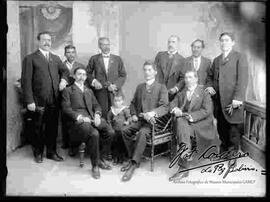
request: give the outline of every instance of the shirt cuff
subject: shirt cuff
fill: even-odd
[[[76,120],[78,121],[82,116],[81,114],[77,116]]]
[[[65,82],[65,85],[69,84],[68,83],[65,79],[62,78],[60,82]]]
[[[97,115],[101,116],[102,113],[100,111],[96,111],[98,112],[95,112],[95,116],[97,113]]]
[[[94,85],[94,83],[98,80],[94,79],[93,80],[91,84],[93,87]]]
[[[174,87],[178,93],[179,90],[177,86]]]
[[[156,112],[152,111],[153,112],[149,112],[149,114],[151,117],[155,117],[157,115]]]

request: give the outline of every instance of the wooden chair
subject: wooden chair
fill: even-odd
[[[173,118],[170,114],[166,114],[166,115],[156,118],[156,123],[152,125],[151,136],[151,137],[147,139],[146,149],[143,155],[144,158],[151,161],[151,171],[155,170],[154,169],[154,158],[158,157],[159,156],[164,155],[169,153],[170,155],[170,161],[172,158],[176,151],[176,139],[174,135],[173,134],[172,122]],[[159,145],[165,144],[166,143],[168,144],[168,148],[163,151],[159,152],[155,152],[155,148]],[[147,156],[147,151],[151,150],[149,151]]]

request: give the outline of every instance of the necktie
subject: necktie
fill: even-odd
[[[49,54],[47,53],[46,52],[45,56],[47,60],[48,62],[49,60]]]

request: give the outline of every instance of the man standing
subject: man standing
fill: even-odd
[[[43,160],[43,155],[44,145],[46,145],[46,157],[56,161],[61,161],[64,159],[56,153],[56,142],[58,131],[59,101],[59,92],[65,88],[68,82],[68,70],[62,62],[59,57],[50,52],[51,42],[51,36],[49,32],[42,32],[37,35],[39,49],[31,54],[26,56],[23,61],[21,78],[24,103],[29,111],[34,114],[34,123],[35,133],[32,135],[31,140],[34,156],[37,163],[41,163]],[[43,126],[45,127],[45,131],[43,131]]]
[[[248,66],[246,57],[237,51],[233,50],[233,46],[235,45],[234,36],[232,33],[225,32],[220,35],[219,40],[222,54],[214,59],[210,73],[208,77],[206,87],[207,85],[206,91],[213,95],[213,99],[215,103],[215,116],[217,120],[217,126],[221,141],[220,153],[229,151],[233,152],[237,152],[239,150],[241,130],[243,126],[243,102],[245,99],[245,95],[248,79]],[[236,160],[232,160],[234,161],[229,161],[229,166],[236,166]]]
[[[203,50],[205,47],[204,41],[199,39],[197,39],[191,44],[192,56],[186,58],[185,69],[193,69],[197,72],[198,76],[198,84],[200,85],[204,85],[206,84],[207,74],[209,73],[211,66],[211,60],[201,55]]]
[[[74,74],[75,82],[70,87],[66,88],[63,92],[62,108],[65,115],[69,118],[70,130],[70,141],[72,145],[78,145],[82,143],[86,143],[88,151],[90,151],[90,155],[92,166],[92,176],[96,179],[100,178],[99,167],[103,169],[110,170],[111,166],[107,164],[100,158],[99,149],[100,145],[99,143],[100,137],[106,141],[110,141],[114,133],[113,129],[109,126],[105,120],[101,118],[101,109],[92,91],[86,87],[85,87],[84,83],[86,79],[86,69],[82,67],[78,67],[74,70]],[[105,145],[110,147],[110,144]]]
[[[129,158],[130,158],[129,163],[121,168],[121,171],[126,173],[122,176],[122,181],[126,181],[130,180],[136,167],[139,167],[140,161],[143,153],[145,149],[146,145],[147,138],[150,138],[150,133],[152,126],[151,124],[155,122],[155,117],[159,117],[165,115],[168,111],[167,105],[168,103],[168,93],[165,85],[158,83],[155,79],[157,72],[154,62],[146,61],[143,66],[144,74],[145,78],[145,82],[138,85],[135,92],[133,100],[131,102],[130,111],[132,118],[133,123],[123,130],[122,136],[125,143]]]
[[[76,50],[75,46],[71,45],[67,45],[64,49],[65,49],[65,55],[66,59],[64,62],[64,63],[68,69],[70,74],[69,75],[68,86],[71,86],[74,82],[74,70],[78,67],[83,67],[84,69],[84,65],[76,61]],[[64,149],[69,148],[69,139],[67,129],[70,127],[66,124],[67,122],[65,115],[62,112],[62,137],[63,143],[62,148]],[[73,155],[73,153],[70,149],[70,154]]]
[[[120,91],[126,79],[127,75],[122,60],[119,56],[111,54],[110,51],[110,43],[109,38],[101,37],[98,41],[98,45],[101,51],[101,53],[91,57],[87,66],[87,78],[86,82],[89,88],[92,87],[95,95],[102,109],[102,115],[105,119],[113,101],[113,95],[116,91]]]
[[[174,100],[170,104],[169,109],[171,113],[175,115],[176,119],[174,127],[175,127],[175,134],[177,138],[180,150],[178,163],[179,167],[178,171],[168,180],[172,180],[189,176],[189,171],[183,172],[179,171],[190,168],[191,157],[195,151],[191,143],[191,138],[195,138],[198,153],[202,153],[205,148],[211,145],[212,141],[217,137],[216,130],[213,121],[213,107],[211,98],[209,94],[204,91],[204,86],[198,84],[198,76],[196,70],[188,70],[185,74],[185,88],[175,96]]]
[[[169,96],[169,100],[171,101],[177,92],[182,90],[182,89],[184,85],[184,66],[185,58],[181,55],[178,52],[178,47],[180,42],[180,38],[179,37],[175,35],[171,35],[168,40],[168,51],[163,51],[158,53],[155,58],[155,62],[157,69],[157,81],[162,84],[165,84],[168,90]]]

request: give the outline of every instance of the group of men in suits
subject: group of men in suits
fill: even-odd
[[[195,136],[204,139],[212,140],[217,137],[214,120],[217,119],[217,129],[221,142],[220,152],[235,151],[239,149],[240,132],[243,121],[243,111],[242,102],[244,101],[247,78],[247,62],[245,57],[238,52],[233,50],[234,43],[234,36],[230,33],[225,32],[219,36],[222,54],[215,59],[211,66],[211,60],[201,56],[205,45],[203,40],[197,39],[191,44],[192,56],[185,59],[179,52],[177,48],[181,39],[175,35],[170,36],[168,40],[168,50],[157,54],[154,62],[146,61],[143,65],[145,81],[137,86],[135,93],[130,105],[131,124],[124,128],[122,136],[128,153],[129,162],[120,169],[124,174],[121,181],[127,181],[131,179],[135,169],[139,167],[141,157],[144,151],[151,127],[155,122],[155,118],[170,113],[175,117],[174,129],[179,145],[185,144],[188,152],[192,150],[191,138]],[[51,35],[47,32],[43,32],[38,35],[39,49],[35,52],[25,57],[23,62],[22,77],[22,88],[24,96],[24,103],[30,112],[36,114],[35,125],[36,130],[31,142],[35,159],[40,164],[43,160],[43,149],[46,144],[47,158],[57,161],[64,159],[56,153],[56,143],[58,118],[59,110],[62,109],[63,142],[65,147],[84,142],[91,153],[92,175],[97,180],[100,176],[99,168],[111,170],[111,167],[105,160],[111,160],[110,150],[111,142],[114,132],[105,119],[112,104],[114,94],[120,91],[126,80],[127,74],[122,59],[118,56],[110,53],[110,40],[104,37],[98,39],[98,43],[101,53],[91,57],[86,68],[81,64],[75,61],[76,55],[76,48],[70,45],[65,47],[66,62],[62,63],[59,57],[49,52],[51,44]],[[187,171],[181,174],[180,170],[190,167],[187,159],[181,157],[178,163],[179,169],[169,180],[188,176]],[[236,166],[236,161],[229,161],[231,166]],[[70,133],[67,137],[67,129]]]

